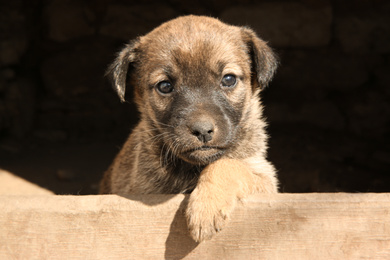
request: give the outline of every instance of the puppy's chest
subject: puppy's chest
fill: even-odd
[[[194,166],[185,163],[181,164],[173,164],[168,166],[159,174],[159,178],[155,179],[157,181],[155,184],[158,189],[160,189],[160,193],[171,193],[175,194],[180,193],[191,193],[196,186],[199,178],[200,173],[204,167]]]

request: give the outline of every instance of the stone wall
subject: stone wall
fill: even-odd
[[[181,15],[193,13],[213,16],[232,24],[250,26],[277,51],[280,57],[281,64],[274,81],[263,94],[271,137],[271,156],[280,170],[290,169],[280,176],[285,183],[299,171],[316,176],[318,184],[306,183],[303,176],[302,184],[307,191],[330,187],[324,177],[322,171],[332,171],[335,176],[342,173],[352,178],[358,172],[378,172],[378,176],[372,178],[373,186],[382,189],[390,161],[390,60],[390,3],[385,0],[328,1],[324,0],[277,1],[233,0],[192,1],[191,4],[176,0],[161,1],[153,0],[144,1],[104,0],[91,1],[63,0],[38,0],[26,1],[17,0],[0,3],[0,141],[6,139],[35,138],[53,141],[65,141],[91,139],[109,140],[118,137],[123,138],[137,119],[133,103],[121,104],[103,75],[106,67],[123,44],[134,37],[144,34],[162,22]],[[304,162],[320,165],[305,169]]]

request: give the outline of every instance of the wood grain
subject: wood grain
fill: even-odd
[[[15,175],[10,172],[0,169],[0,196],[3,195],[54,195],[54,193],[37,185]]]
[[[184,212],[188,197],[181,195],[155,195],[124,197],[114,195],[94,196],[0,196],[0,259],[183,259],[359,259],[390,259],[390,193],[344,194],[346,193],[323,194],[301,194],[253,195],[238,205],[228,226],[211,240],[198,244],[189,237]]]

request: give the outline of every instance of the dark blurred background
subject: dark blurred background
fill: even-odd
[[[109,0],[88,1],[72,0],[21,0],[0,1],[0,167],[30,181],[61,194],[92,194],[97,192],[98,182],[137,120],[138,115],[132,102],[121,103],[104,76],[105,69],[119,49],[129,40],[146,33],[163,22],[181,15],[194,14],[217,17],[227,23],[250,26],[275,49],[282,61],[274,81],[261,93],[269,125],[270,145],[269,158],[278,169],[282,192],[379,192],[390,191],[390,2],[386,0],[327,1],[319,0],[272,1],[234,0],[157,1]]]

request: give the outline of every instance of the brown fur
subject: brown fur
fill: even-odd
[[[214,18],[194,16],[184,16],[163,24],[148,34],[133,41],[121,51],[109,71],[121,100],[124,100],[126,84],[134,87],[135,99],[141,115],[141,120],[133,131],[101,182],[101,193],[130,194],[165,193],[191,193],[186,213],[191,234],[196,241],[202,241],[209,238],[226,224],[237,200],[255,192],[277,193],[277,181],[274,167],[266,160],[267,138],[264,128],[266,124],[262,118],[262,108],[258,97],[260,90],[272,79],[277,63],[272,50],[251,29],[227,25]],[[169,82],[173,87],[173,92],[162,93],[158,87],[161,82]],[[236,80],[234,85],[224,85],[222,81],[226,75],[234,75]]]

